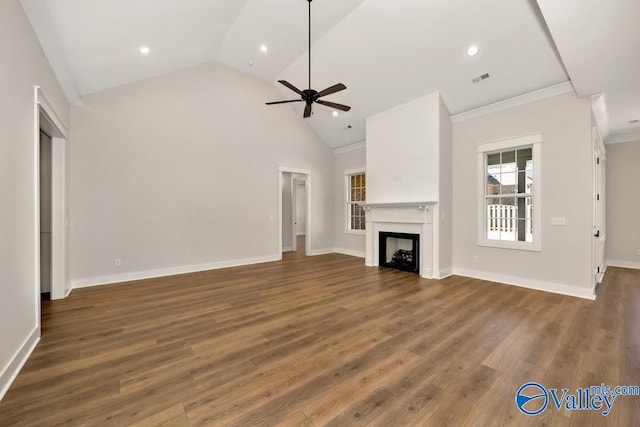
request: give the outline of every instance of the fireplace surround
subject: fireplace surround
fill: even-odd
[[[438,206],[437,202],[421,202],[363,203],[366,214],[366,253],[365,264],[369,266],[381,266],[380,247],[380,232],[392,233],[411,234],[420,236],[416,247],[416,273],[425,278],[439,278],[437,242],[437,231]]]

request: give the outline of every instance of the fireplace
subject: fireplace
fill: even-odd
[[[417,274],[420,272],[419,264],[420,256],[419,252],[420,242],[420,234],[379,231],[379,266],[392,268]]]
[[[380,252],[381,246],[380,239],[385,240],[385,246],[389,244],[389,240],[381,237],[385,233],[413,236],[408,239],[412,243],[400,242],[404,245],[400,249],[413,251],[415,244],[415,251],[412,255],[416,265],[410,270],[425,278],[430,279],[439,277],[438,261],[434,233],[438,232],[433,222],[438,220],[438,203],[429,201],[421,202],[414,202],[364,203],[366,214],[366,253],[365,264],[369,266],[383,266],[387,256],[387,248],[385,247],[383,257]],[[402,264],[406,264],[408,258],[406,253],[400,253],[399,256],[404,257]],[[393,239],[390,244],[395,244]]]

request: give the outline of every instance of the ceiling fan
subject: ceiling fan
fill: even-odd
[[[343,111],[349,111],[352,107],[319,99],[323,97],[346,89],[345,85],[341,83],[334,85],[319,92],[311,88],[311,0],[307,0],[309,4],[309,84],[308,89],[301,90],[285,80],[279,80],[278,82],[300,95],[300,99],[271,102],[267,102],[266,105],[271,105],[298,102],[305,102],[306,104],[303,115],[304,119],[310,117],[312,112],[312,105],[314,102],[328,107]]]

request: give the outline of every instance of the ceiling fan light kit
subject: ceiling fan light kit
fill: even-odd
[[[308,69],[309,73],[309,82],[308,89],[301,90],[285,80],[278,80],[279,83],[300,95],[299,99],[271,102],[265,104],[272,105],[297,102],[305,102],[306,105],[304,110],[303,117],[306,118],[310,117],[312,113],[312,104],[315,103],[329,107],[338,110],[345,111],[349,111],[352,107],[345,105],[318,99],[346,89],[345,85],[341,83],[336,84],[319,92],[311,88],[311,0],[306,0],[309,5],[309,12],[308,16],[309,20],[309,65]]]

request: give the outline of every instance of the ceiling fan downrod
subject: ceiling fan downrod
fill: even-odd
[[[311,90],[311,4],[312,0],[307,0],[308,2],[308,83],[308,89]]]

